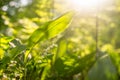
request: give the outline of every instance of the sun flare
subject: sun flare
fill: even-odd
[[[66,2],[69,6],[70,8],[78,11],[84,11],[82,10],[87,11],[94,11],[98,9],[98,8],[102,8],[109,4],[111,1],[112,0],[66,0]]]

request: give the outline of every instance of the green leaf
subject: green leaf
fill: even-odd
[[[108,54],[104,54],[103,56],[98,59],[94,65],[90,70],[88,73],[88,75],[85,80],[118,80],[117,73],[116,69],[111,60],[109,55]]]
[[[55,53],[54,51],[53,61],[53,65],[55,63],[56,59],[60,58],[66,53],[67,49],[67,45],[66,40],[60,40],[58,44],[58,48],[57,49]]]
[[[3,58],[0,62],[1,65],[0,66],[1,68],[2,66],[5,67],[3,66],[10,62],[10,60],[13,60],[16,56],[20,54],[24,51],[26,50],[26,46],[21,44],[17,39],[12,40],[11,42],[9,42],[11,46],[11,50],[10,48],[5,54]]]
[[[51,66],[50,67],[50,63],[48,63],[47,66],[46,65],[41,76],[41,80],[45,80],[46,76],[47,76],[48,72],[49,71]]]
[[[57,56],[58,58],[63,56],[66,52],[67,50],[67,44],[66,40],[61,40],[59,43],[58,47]]]
[[[94,62],[94,58],[95,54],[91,53],[92,54],[89,54],[81,58],[78,58],[78,56],[74,56],[74,54],[69,54],[65,56],[67,57],[64,56],[60,58],[56,59],[55,63],[53,68],[55,69],[59,76],[63,76],[66,77],[66,74],[69,76],[77,74],[85,70],[86,70],[92,66]]]
[[[17,39],[15,39],[10,42],[11,47],[12,45],[13,47],[9,52],[11,58],[15,58],[16,56],[20,54],[24,51],[26,50],[26,46],[21,44],[19,40]]]
[[[29,40],[28,43],[29,41],[28,46],[30,48],[39,42],[42,41],[49,39],[50,39],[56,36],[60,33],[63,32],[67,27],[68,29],[68,26],[71,21],[73,16],[73,12],[69,12],[67,13],[66,13],[60,17],[52,21],[48,22],[44,24],[39,28],[33,32],[33,33],[28,40]]]

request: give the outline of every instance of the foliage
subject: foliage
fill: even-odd
[[[60,3],[55,0],[26,0],[26,4],[22,3],[22,0],[0,0],[0,80],[97,80],[119,80],[120,76],[120,56],[119,33],[120,35],[119,26],[119,13],[120,11],[119,0],[115,0],[116,4],[115,8],[107,11],[100,14],[99,30],[99,55],[100,56],[96,57],[96,45],[95,41],[96,37],[96,30],[94,22],[95,22],[94,16],[80,14],[76,12],[70,11],[66,13],[61,15],[64,11],[60,10],[63,8]]]

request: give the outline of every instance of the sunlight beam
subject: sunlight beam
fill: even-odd
[[[101,9],[108,5],[111,1],[112,0],[66,0],[67,5],[68,3],[69,8],[70,8],[77,11],[85,11],[83,12],[95,11],[99,8],[101,8]]]

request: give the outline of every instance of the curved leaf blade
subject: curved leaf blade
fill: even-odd
[[[41,27],[34,31],[32,35],[30,36],[28,46],[31,47],[38,43],[38,42],[53,38],[54,37],[61,33],[62,32],[67,28],[68,28],[69,25],[71,21],[73,16],[73,12],[70,12],[66,13],[60,17],[52,21],[46,23],[41,26],[44,28],[41,28]]]

